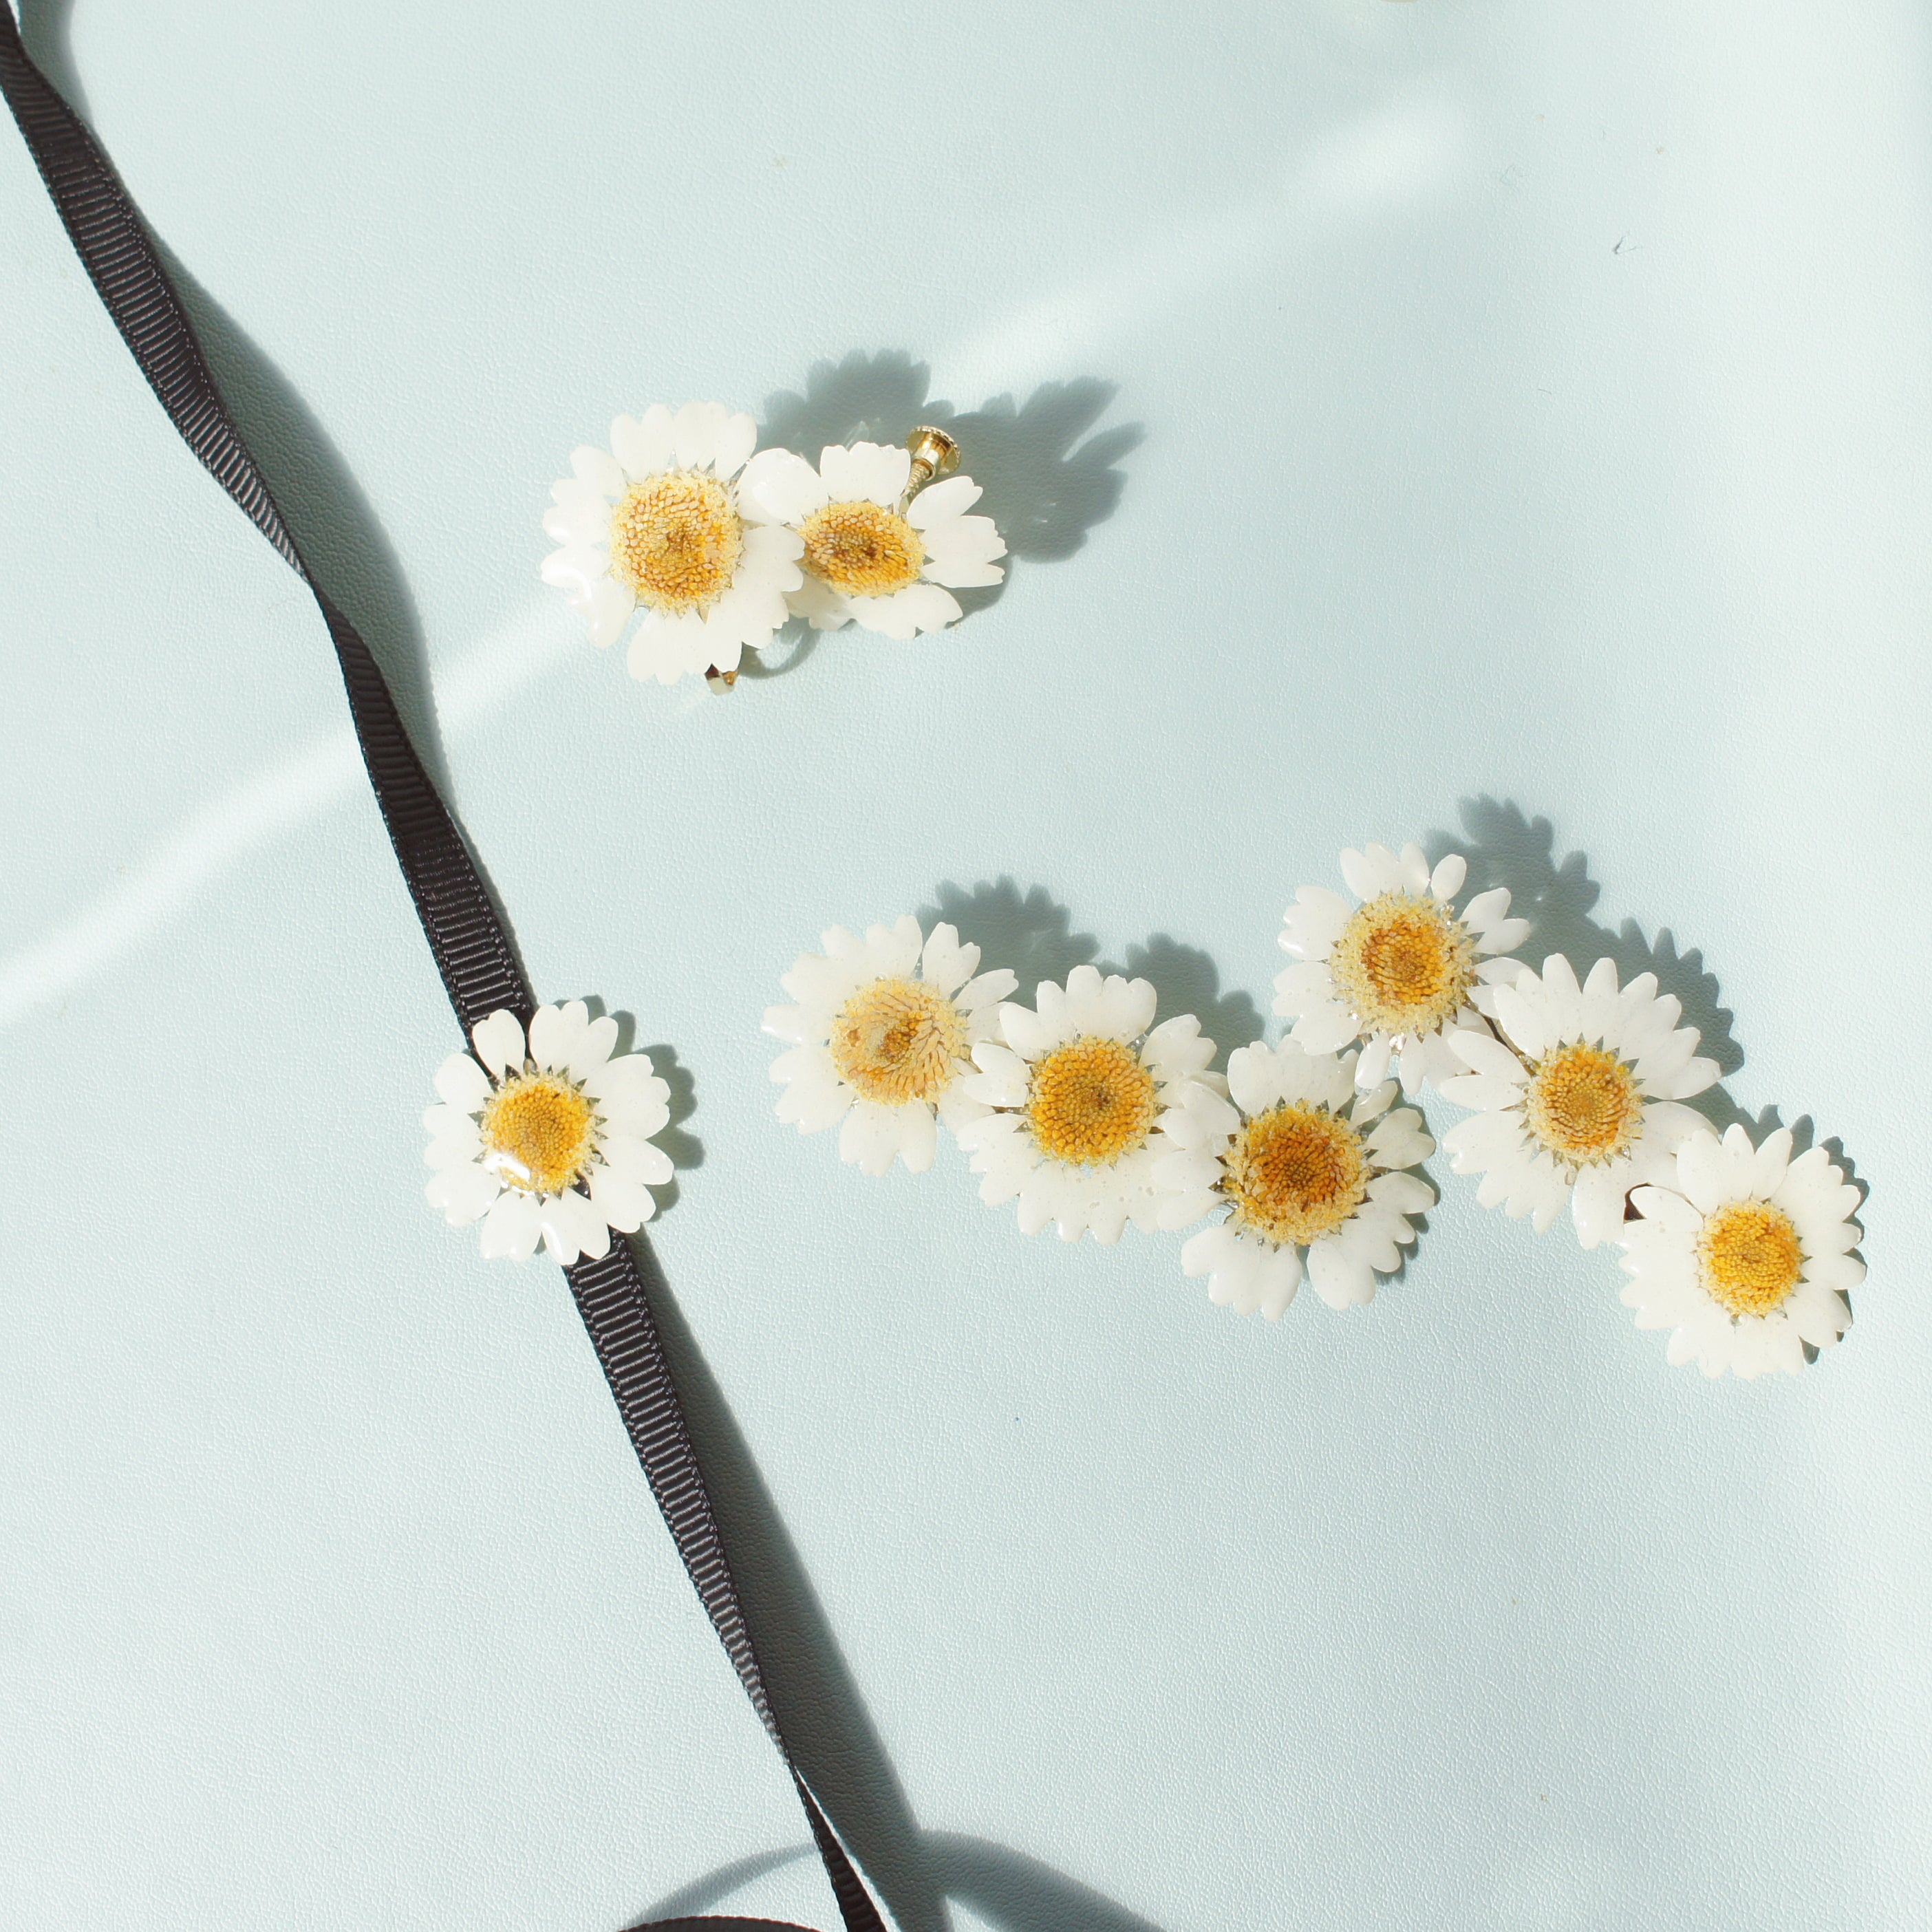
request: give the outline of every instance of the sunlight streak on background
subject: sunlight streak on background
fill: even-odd
[[[1442,189],[1458,174],[1468,145],[1462,116],[1441,106],[1377,113],[1330,130],[1310,143],[1269,192],[1139,244],[1097,276],[1022,307],[998,326],[934,359],[962,392],[1010,388],[1022,370],[1050,376],[1090,356],[1107,338],[1180,304],[1198,303],[1203,285],[1235,285],[1268,271],[1289,246],[1316,237],[1327,225],[1414,201]],[[129,875],[52,932],[0,962],[0,1029],[92,979],[120,954],[161,926],[220,876],[275,839],[330,810],[362,783],[362,763],[352,733],[345,727],[245,780],[194,813]],[[434,680],[440,726],[452,738],[471,729],[560,658],[571,640],[547,602],[530,604]],[[701,686],[686,694],[686,710],[705,702]]]
[[[1082,365],[1108,341],[1179,308],[1198,306],[1205,288],[1234,287],[1273,271],[1290,248],[1318,241],[1325,230],[1422,200],[1454,186],[1465,170],[1470,146],[1466,113],[1445,102],[1370,114],[1315,136],[1262,194],[1139,242],[1111,266],[1079,284],[1020,307],[997,325],[932,359],[954,393],[997,393]]]
[[[345,725],[243,781],[194,813],[128,875],[49,934],[0,962],[0,1029],[14,1025],[38,1007],[74,990],[184,909],[202,890],[259,850],[334,808],[364,782],[362,760],[352,731]],[[446,738],[464,736],[564,656],[574,640],[549,599],[530,604],[434,679],[438,721]]]

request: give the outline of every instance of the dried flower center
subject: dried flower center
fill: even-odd
[[[1601,1048],[1579,1042],[1562,1046],[1541,1061],[1527,1087],[1524,1116],[1532,1131],[1549,1151],[1574,1167],[1598,1164],[1615,1160],[1628,1151],[1642,1130],[1643,1099],[1633,1070],[1615,1054]]]
[[[647,607],[676,614],[705,609],[729,586],[742,550],[742,527],[726,487],[716,477],[697,471],[670,471],[652,476],[630,488],[612,514],[610,543],[611,572]]]
[[[1804,1256],[1794,1223],[1787,1214],[1766,1202],[1742,1201],[1723,1204],[1706,1220],[1697,1244],[1703,1284],[1712,1298],[1735,1316],[1762,1318],[1786,1301],[1801,1279]]]
[[[1133,1048],[1114,1039],[1083,1036],[1046,1055],[1034,1065],[1026,1118],[1036,1143],[1046,1156],[1073,1165],[1088,1166],[1108,1165],[1146,1144],[1158,1111],[1156,1080]]]
[[[965,1024],[955,1004],[930,985],[896,976],[874,980],[850,999],[834,1020],[828,1044],[839,1076],[866,1100],[892,1106],[935,1100],[953,1080],[968,1049]]]
[[[904,518],[876,502],[859,500],[832,504],[809,516],[799,528],[804,542],[803,566],[842,594],[876,598],[902,590],[916,581],[926,554],[920,533]]]
[[[1398,892],[1386,893],[1358,909],[1346,924],[1332,954],[1332,970],[1368,1032],[1425,1035],[1436,1031],[1461,1008],[1474,980],[1474,949],[1466,928],[1435,899]]]
[[[552,1074],[539,1072],[513,1075],[498,1088],[484,1108],[479,1123],[485,1150],[482,1164],[512,1189],[546,1194],[561,1193],[582,1177],[596,1147],[592,1105],[573,1083]]]
[[[1362,1138],[1351,1124],[1324,1110],[1287,1103],[1247,1121],[1236,1136],[1226,1158],[1222,1190],[1234,1204],[1235,1224],[1278,1245],[1306,1244],[1343,1224],[1366,1199],[1369,1170]]]

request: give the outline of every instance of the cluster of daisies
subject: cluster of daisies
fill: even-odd
[[[715,404],[690,403],[674,412],[662,404],[611,423],[609,449],[581,446],[571,456],[572,476],[555,484],[543,527],[557,546],[543,562],[542,574],[585,619],[592,643],[608,647],[632,626],[627,662],[632,676],[670,683],[688,674],[735,676],[745,651],[761,649],[794,615],[823,630],[853,624],[902,640],[948,626],[962,615],[954,590],[999,583],[1006,548],[990,518],[969,514],[982,492],[967,476],[932,482],[940,465],[904,448],[862,442],[822,449],[817,465],[784,448],[758,451],[754,418]],[[922,431],[950,461],[956,454],[943,434]]]
[[[1713,1376],[1797,1370],[1850,1325],[1846,1294],[1861,1281],[1856,1190],[1820,1147],[1794,1157],[1790,1132],[1717,1132],[1687,1101],[1712,1086],[1720,1071],[1650,973],[1622,985],[1613,961],[1599,959],[1582,978],[1561,954],[1533,969],[1515,956],[1531,932],[1500,888],[1462,898],[1466,862],[1373,845],[1341,855],[1347,894],[1307,886],[1287,911],[1280,943],[1294,959],[1275,984],[1286,1037],[1236,1048],[1217,1074],[1215,1046],[1191,1014],[1160,1018],[1153,986],[1082,965],[1021,1004],[1010,970],[981,971],[979,948],[909,916],[860,935],[834,927],[782,978],[790,1002],[769,1010],[764,1027],[788,1045],[772,1066],[779,1117],[806,1133],[838,1126],[841,1156],[870,1174],[931,1168],[942,1125],[966,1151],[988,1204],[1015,1203],[1021,1230],[1115,1242],[1126,1229],[1202,1228],[1181,1248],[1181,1266],[1220,1304],[1278,1318],[1304,1279],[1334,1308],[1370,1300],[1436,1196],[1417,1168],[1437,1148],[1414,1101],[1426,1087],[1465,1112],[1443,1137],[1454,1172],[1478,1178],[1478,1200],[1548,1231],[1567,1209],[1582,1246],[1618,1245],[1638,1327],[1672,1330],[1668,1358]]]

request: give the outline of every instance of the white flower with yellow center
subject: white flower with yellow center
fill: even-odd
[[[1016,988],[1016,976],[1005,969],[979,974],[980,948],[959,942],[955,927],[940,923],[927,936],[910,914],[890,926],[873,926],[862,939],[838,926],[823,934],[824,953],[804,953],[780,982],[796,1004],[772,1006],[764,1016],[766,1030],[794,1045],[772,1065],[772,1078],[786,1087],[777,1104],[778,1117],[810,1133],[841,1123],[840,1156],[871,1175],[884,1174],[896,1156],[913,1173],[928,1171],[936,1154],[936,1120],[956,1131],[986,1112],[965,1094],[974,1045],[995,1034],[998,1004]]]
[[[1425,1212],[1436,1197],[1428,1184],[1410,1170],[1436,1149],[1414,1109],[1390,1108],[1397,1091],[1394,1080],[1358,1093],[1356,1054],[1310,1054],[1286,1040],[1236,1049],[1228,1060],[1228,1100],[1197,1087],[1167,1118],[1163,1132],[1175,1149],[1157,1162],[1156,1178],[1171,1193],[1160,1215],[1162,1226],[1179,1228],[1223,1206],[1229,1211],[1219,1224],[1193,1235],[1181,1250],[1184,1273],[1209,1278],[1209,1298],[1217,1304],[1278,1319],[1294,1298],[1305,1269],[1318,1296],[1336,1310],[1371,1300],[1378,1274],[1394,1271],[1417,1232],[1408,1216]]]
[[[650,1188],[672,1179],[672,1162],[651,1140],[668,1122],[669,1088],[642,1052],[612,1057],[618,1026],[607,1016],[592,1019],[582,1000],[537,1008],[526,1031],[513,1013],[499,1010],[472,1029],[473,1055],[458,1052],[443,1061],[434,1079],[440,1100],[423,1115],[431,1141],[425,1158],[436,1172],[425,1190],[429,1202],[457,1226],[479,1221],[484,1256],[528,1258],[540,1241],[560,1264],[605,1255],[611,1229],[633,1233],[655,1212]]]
[[[1154,1025],[1157,995],[1148,981],[1102,976],[1092,965],[1078,965],[1062,985],[1040,983],[1033,1010],[1010,1003],[998,1010],[1000,1037],[975,1046],[973,1057],[980,1072],[964,1084],[968,1096],[993,1111],[958,1134],[982,1180],[981,1198],[994,1205],[1017,1198],[1019,1228],[1030,1235],[1054,1222],[1064,1240],[1090,1232],[1101,1244],[1118,1241],[1127,1222],[1152,1231],[1168,1192],[1156,1180],[1156,1163],[1168,1147],[1162,1126],[1198,1088],[1211,1093],[1222,1084],[1206,1072],[1216,1050],[1191,1014]]]
[[[1528,922],[1508,916],[1510,892],[1500,886],[1474,896],[1458,914],[1451,904],[1466,878],[1466,861],[1452,853],[1430,869],[1419,846],[1408,844],[1399,854],[1373,844],[1341,854],[1341,871],[1358,904],[1326,888],[1302,887],[1286,914],[1280,944],[1299,960],[1276,978],[1274,1012],[1294,1021],[1290,1037],[1310,1052],[1334,1052],[1359,1038],[1366,1042],[1356,1072],[1360,1085],[1378,1086],[1395,1054],[1406,1094],[1463,1070],[1448,1048],[1448,1036],[1462,1027],[1479,1026],[1490,982],[1514,975],[1517,967],[1504,958],[1528,936]]]
[[[1682,1006],[1673,996],[1658,997],[1656,976],[1646,972],[1621,989],[1614,962],[1600,958],[1580,987],[1570,963],[1560,953],[1492,992],[1492,1016],[1508,1044],[1485,1030],[1457,1031],[1448,1042],[1467,1071],[1438,1083],[1444,1098],[1476,1112],[1444,1136],[1454,1172],[1482,1177],[1478,1198],[1484,1208],[1504,1207],[1511,1216],[1531,1216],[1537,1233],[1546,1232],[1568,1200],[1578,1240],[1587,1249],[1616,1237],[1624,1224],[1625,1198],[1634,1188],[1663,1180],[1687,1138],[1715,1132],[1706,1117],[1679,1102],[1710,1088],[1720,1072],[1714,1060],[1696,1056],[1698,1030],[1677,1026]]]
[[[572,476],[554,484],[543,527],[560,547],[544,560],[541,573],[586,620],[592,643],[605,647],[617,640],[636,610],[643,613],[629,646],[627,665],[632,677],[671,683],[686,674],[736,670],[744,650],[765,645],[790,614],[785,597],[800,586],[800,538],[746,501],[740,475],[757,442],[754,419],[714,404],[688,404],[677,411],[654,405],[640,419],[620,416],[611,424],[611,451],[581,446],[572,454]]]
[[[1798,1372],[1805,1364],[1804,1345],[1820,1351],[1833,1345],[1852,1321],[1844,1298],[1864,1280],[1864,1267],[1850,1252],[1858,1243],[1858,1192],[1819,1146],[1793,1160],[1791,1131],[1779,1129],[1755,1148],[1745,1130],[1734,1124],[1721,1138],[1701,1136],[1682,1144],[1669,1184],[1640,1189],[1633,1198],[1640,1216],[1621,1233],[1624,1268],[1633,1277],[1621,1295],[1641,1329],[1672,1328],[1667,1359],[1678,1366],[1694,1360],[1708,1378],[1730,1371],[1747,1380],[1768,1371]]]
[[[789,526],[802,544],[803,582],[790,596],[790,608],[818,629],[836,629],[849,622],[902,640],[952,624],[962,613],[952,589],[997,584],[1004,574],[996,562],[1006,548],[991,518],[966,514],[983,493],[964,475],[928,485],[908,498],[914,460],[908,448],[862,442],[824,448],[817,468],[792,452],[768,449],[750,460],[742,480],[740,495],[764,517]]]

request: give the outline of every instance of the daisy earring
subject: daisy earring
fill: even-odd
[[[948,475],[958,463],[958,445],[942,430],[922,427],[900,448],[865,442],[824,448],[816,467],[795,453],[776,449],[760,452],[746,466],[740,496],[760,515],[797,536],[803,578],[788,596],[790,609],[819,630],[836,629],[849,623],[902,640],[952,624],[963,614],[952,590],[1001,582],[1006,546],[990,518],[967,514],[983,493],[969,476]]]
[[[650,1188],[671,1180],[674,1164],[652,1138],[668,1124],[670,1090],[644,1053],[614,1055],[618,1026],[608,1016],[592,1018],[583,1000],[537,1008],[527,1028],[509,1011],[495,1011],[472,1030],[473,1052],[449,1055],[434,1076],[439,1100],[422,1117],[431,1139],[425,1158],[435,1172],[424,1192],[453,1226],[480,1222],[483,1256],[528,1258],[541,1242],[561,1264],[607,1254],[611,1230],[634,1233],[656,1211]]]
[[[1286,914],[1279,943],[1298,960],[1276,978],[1274,1012],[1293,1021],[1290,1036],[1310,1053],[1334,1052],[1360,1039],[1365,1042],[1355,1076],[1364,1087],[1378,1086],[1394,1059],[1406,1094],[1465,1071],[1448,1044],[1454,1031],[1481,1025],[1492,982],[1514,976],[1519,967],[1507,957],[1529,935],[1529,922],[1508,916],[1510,892],[1501,886],[1474,896],[1458,912],[1453,903],[1466,880],[1466,860],[1452,853],[1430,868],[1419,845],[1409,843],[1397,854],[1380,844],[1341,854],[1341,872],[1358,904],[1325,887],[1303,886]]]
[[[554,484],[543,527],[559,547],[544,560],[541,573],[584,618],[593,644],[610,646],[638,616],[627,656],[632,676],[670,683],[687,674],[707,674],[716,688],[734,682],[743,651],[764,646],[789,615],[786,596],[801,586],[801,538],[746,500],[740,476],[758,438],[753,418],[713,403],[692,403],[676,411],[655,404],[639,418],[620,416],[611,424],[610,450],[581,446],[572,455],[572,476]]]
[[[1412,1169],[1436,1150],[1415,1109],[1391,1107],[1397,1088],[1392,1079],[1358,1092],[1356,1054],[1310,1054],[1286,1040],[1238,1048],[1228,1058],[1227,1099],[1197,1088],[1167,1119],[1163,1132],[1174,1149],[1156,1164],[1156,1180],[1171,1192],[1160,1214],[1161,1226],[1180,1228],[1224,1206],[1229,1211],[1219,1224],[1192,1236],[1181,1250],[1183,1272],[1209,1277],[1209,1298],[1218,1304],[1278,1320],[1293,1298],[1305,1270],[1321,1300],[1338,1310],[1372,1300],[1378,1274],[1394,1272],[1418,1232],[1412,1219],[1434,1204],[1434,1190]]]
[[[1531,1216],[1536,1232],[1546,1232],[1568,1202],[1578,1240],[1587,1249],[1620,1234],[1631,1190],[1664,1181],[1687,1139],[1716,1132],[1706,1117],[1681,1102],[1712,1087],[1720,1074],[1716,1061],[1696,1055],[1699,1031],[1677,1025],[1682,1006],[1647,972],[1620,989],[1615,962],[1600,958],[1580,986],[1567,958],[1558,953],[1493,991],[1492,1016],[1502,1038],[1472,1028],[1450,1035],[1448,1044],[1466,1071],[1439,1083],[1444,1098],[1475,1112],[1450,1129],[1444,1139],[1456,1174],[1481,1176],[1478,1198],[1483,1206]]]
[[[794,1002],[766,1010],[764,1030],[790,1044],[770,1070],[785,1090],[777,1102],[778,1117],[807,1133],[840,1125],[840,1156],[868,1174],[884,1175],[897,1159],[915,1174],[930,1169],[936,1150],[938,1123],[957,1131],[988,1111],[966,1094],[974,1047],[996,1034],[998,1006],[1017,985],[1010,970],[980,971],[980,948],[961,943],[952,925],[937,924],[928,935],[910,914],[890,926],[873,926],[862,939],[840,926],[823,934],[824,952],[802,954],[780,982]]]
[[[978,1073],[963,1083],[965,1095],[989,1111],[958,1131],[988,1205],[1016,1199],[1019,1229],[1030,1235],[1054,1222],[1063,1240],[1074,1240],[1086,1232],[1102,1244],[1117,1242],[1129,1221],[1146,1232],[1156,1228],[1171,1190],[1160,1181],[1156,1164],[1172,1145],[1163,1130],[1197,1090],[1216,1096],[1226,1083],[1207,1071],[1216,1049],[1190,1014],[1155,1024],[1156,994],[1149,981],[1108,976],[1083,964],[1060,983],[1042,982],[1032,1009],[1010,1003],[998,1010],[999,1034],[973,1048]]]
[[[1852,1321],[1845,1297],[1864,1280],[1864,1268],[1851,1252],[1859,1242],[1858,1193],[1820,1146],[1793,1159],[1791,1131],[1779,1129],[1755,1147],[1744,1128],[1734,1124],[1721,1138],[1702,1136],[1684,1143],[1664,1183],[1637,1190],[1632,1198],[1639,1217],[1620,1233],[1624,1268],[1632,1276],[1620,1298],[1636,1312],[1637,1328],[1673,1329],[1666,1355],[1673,1365],[1694,1362],[1709,1378],[1730,1372],[1746,1380],[1768,1372],[1798,1372],[1806,1364],[1805,1346],[1819,1352],[1833,1346]]]

